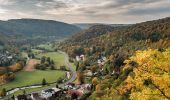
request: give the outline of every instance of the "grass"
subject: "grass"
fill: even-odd
[[[23,71],[16,73],[16,77],[14,81],[11,82],[1,86],[0,89],[4,88],[8,89],[7,90],[12,88],[24,86],[29,85],[37,84],[41,84],[43,78],[45,78],[47,82],[50,82],[48,83],[56,81],[59,77],[64,76],[64,72],[60,71],[53,70],[52,72],[52,70],[48,71],[43,71],[38,70],[31,72],[27,72]]]
[[[36,70],[32,72],[21,71],[16,73],[16,77],[15,77],[14,81],[12,81],[4,85],[0,86],[0,90],[4,88],[6,88],[8,90],[12,88],[24,86],[28,85],[39,84],[41,83],[43,78],[45,78],[47,82],[52,82],[56,81],[59,77],[61,77],[65,75],[65,71],[49,70],[44,71]],[[56,69],[57,67],[58,66],[65,65],[64,61],[65,59],[63,54],[58,52],[51,52],[47,53],[41,53],[35,56],[40,57],[44,56],[49,57],[54,60]],[[36,89],[34,89],[29,89],[29,91],[32,91]]]
[[[71,63],[71,64],[74,69],[75,71],[76,69],[76,65],[73,63]]]
[[[65,61],[64,63],[65,58],[63,54],[58,52],[51,52],[47,53],[42,53],[36,56],[39,58],[43,57],[41,56],[50,57],[53,61],[54,59],[55,67],[58,68],[59,68],[59,66],[65,65]]]
[[[32,53],[36,54],[40,54],[42,51],[43,50],[33,49],[32,48]]]
[[[26,52],[22,52],[21,55],[23,58],[27,58],[27,53]]]
[[[54,49],[52,46],[52,44],[40,44],[42,45],[38,45],[38,47],[43,48],[47,50],[53,51]]]

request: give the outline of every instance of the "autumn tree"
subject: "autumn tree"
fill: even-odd
[[[2,97],[6,96],[7,91],[6,90],[4,87],[0,93],[1,98]]]
[[[84,76],[83,72],[79,71],[77,73],[77,83],[79,84],[83,84],[84,82]]]
[[[127,79],[126,80],[126,86],[125,84],[124,88],[128,89],[123,92],[126,92],[127,90],[131,90],[130,99],[135,100],[137,99],[135,98],[142,98],[146,100],[148,99],[161,100],[166,100],[170,99],[170,87],[169,89],[170,83],[170,74],[169,76],[170,68],[170,62],[169,64],[170,58],[170,48],[162,52],[161,52],[157,50],[151,50],[151,49],[143,51],[137,51],[135,56],[131,57],[130,60],[125,61],[127,64],[125,68],[123,69],[126,69],[130,67],[133,67],[131,63],[133,61],[137,63],[137,67],[136,65],[133,69],[133,75],[129,75]]]

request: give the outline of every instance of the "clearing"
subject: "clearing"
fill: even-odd
[[[24,71],[29,71],[27,72],[32,71],[36,70],[34,68],[36,64],[40,63],[40,61],[35,59],[30,59],[27,64],[24,68]]]

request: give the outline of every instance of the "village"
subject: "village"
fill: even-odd
[[[68,83],[68,84],[62,87],[59,87],[58,85],[55,87],[44,90],[38,92],[34,92],[30,94],[27,94],[19,95],[15,97],[14,96],[10,99],[19,100],[47,100],[52,99],[52,98],[56,100],[60,100],[61,98],[66,99],[73,99],[71,100],[77,99],[85,94],[87,94],[91,91],[92,87],[92,85],[91,84],[87,84],[77,85],[73,83]]]
[[[36,86],[21,88],[17,90],[23,90],[23,93],[23,94],[15,96],[12,96],[11,99],[16,100],[54,100],[52,99],[58,100],[62,99],[67,100],[76,100],[82,98],[84,97],[82,96],[86,96],[90,95],[90,94],[94,87],[93,86],[91,82],[89,83],[76,83],[75,81],[77,77],[76,72],[70,69],[72,71],[69,71],[65,72],[65,79],[64,79],[54,87],[48,88],[43,90],[30,93],[26,93],[24,90],[24,89],[28,88],[43,87],[41,86]],[[89,66],[86,66],[86,70],[83,71],[85,77],[92,77],[98,75],[102,75],[103,69],[102,69],[98,72],[93,73],[89,68]],[[106,57],[101,57],[101,59],[99,59],[95,62],[99,64],[97,65],[103,66],[107,60]],[[79,56],[76,56],[75,60],[79,62],[80,61],[85,61],[86,57],[83,54]],[[71,65],[70,67],[72,67]]]
[[[7,51],[0,51],[0,66],[9,66],[11,64],[16,61],[16,54],[11,54]]]

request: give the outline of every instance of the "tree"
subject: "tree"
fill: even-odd
[[[130,97],[130,99],[134,100],[137,98],[142,98],[146,100],[148,99],[161,100],[165,99],[170,99],[170,87],[169,89],[170,83],[170,77],[169,73],[170,69],[170,62],[169,64],[170,58],[170,48],[169,48],[162,52],[161,52],[157,50],[153,50],[151,49],[143,51],[137,51],[135,56],[131,57],[130,60],[126,60],[127,65],[126,66],[124,69],[124,70],[133,67],[133,75],[129,75],[127,79],[124,81],[126,82],[123,88],[124,88],[124,92],[125,94],[128,90],[129,91],[131,92]],[[133,61],[137,63],[135,67],[130,63]]]
[[[0,94],[1,98],[2,97],[6,96],[7,91],[5,90],[7,89],[3,88]]]
[[[66,66],[60,66],[60,70],[64,70],[65,71],[66,70]]]
[[[26,95],[26,91],[24,90],[23,89],[23,94]]]
[[[77,80],[78,84],[83,84],[84,82],[84,76],[82,72],[78,71],[77,74]]]
[[[45,79],[46,78],[43,78],[42,83],[42,85],[47,85],[47,83]]]
[[[99,82],[99,81],[97,77],[95,77],[92,79],[92,83],[95,87]]]
[[[94,77],[92,80],[93,89],[94,91],[96,86],[99,82],[99,81],[97,77]]]
[[[51,59],[51,64],[54,65],[54,61],[52,60]]]
[[[131,36],[132,39],[139,41],[140,40],[144,40],[145,38],[144,34],[142,33],[133,33]]]
[[[47,57],[46,62],[47,60],[48,64],[51,64],[51,61],[50,57]]]
[[[46,61],[46,57],[44,56],[42,57],[41,58],[41,64],[45,63]]]
[[[50,69],[52,70],[55,70],[54,64],[53,66],[52,64]]]
[[[149,37],[152,42],[156,42],[160,40],[161,36],[161,34],[159,33],[152,33]]]
[[[74,51],[73,51],[75,55],[79,55],[84,54],[84,48],[80,48],[82,47],[74,49]]]
[[[79,62],[77,62],[76,67],[76,72],[78,70],[80,66]]]

